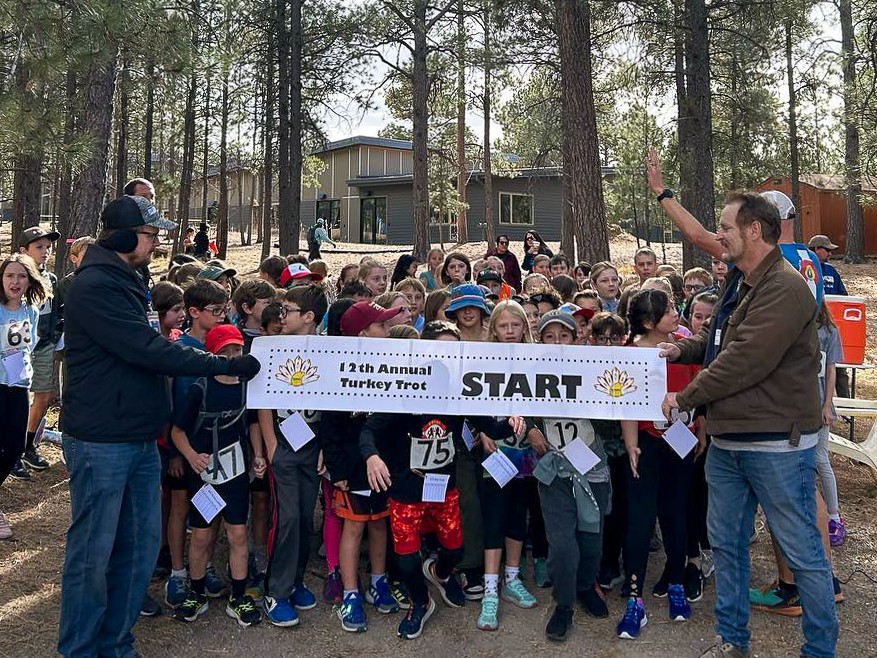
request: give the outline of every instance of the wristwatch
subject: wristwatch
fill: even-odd
[[[657,202],[659,203],[663,200],[667,198],[673,198],[674,194],[672,190],[668,188],[664,188],[664,189],[657,197]]]

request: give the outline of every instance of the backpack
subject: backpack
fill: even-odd
[[[315,224],[308,228],[306,235],[306,240],[309,247],[310,248],[318,245],[316,238],[317,225]]]
[[[219,450],[219,431],[229,428],[239,421],[246,412],[246,386],[241,386],[241,403],[238,409],[219,411],[207,411],[206,406],[207,382],[206,377],[201,377],[192,384],[200,389],[202,397],[199,410],[193,427],[191,436],[195,438],[204,426],[209,428],[212,438],[212,450],[213,460],[216,468],[222,469],[218,456]]]

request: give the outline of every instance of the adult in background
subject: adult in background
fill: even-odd
[[[321,217],[306,231],[306,239],[309,252],[308,261],[316,260],[322,258],[320,250],[323,242],[327,242],[337,249],[337,245],[331,239],[328,234],[325,227],[325,222]]]
[[[525,235],[523,244],[524,258],[521,264],[521,269],[529,273],[533,271],[533,261],[536,256],[542,254],[550,258],[555,255],[548,247],[539,233],[533,230],[528,230]]]
[[[210,241],[208,233],[208,224],[202,221],[199,225],[199,229],[194,238],[194,249],[193,253],[195,257],[203,261],[210,259]]]
[[[231,361],[169,342],[148,323],[149,303],[143,272],[152,258],[160,230],[175,229],[145,198],[124,196],[106,205],[101,216],[103,228],[97,243],[89,247],[67,294],[65,306],[65,338],[68,375],[63,394],[65,415],[63,444],[70,477],[71,522],[67,535],[62,583],[59,652],[67,658],[103,656],[121,658],[137,655],[131,630],[138,617],[159,551],[160,523],[160,462],[155,439],[171,415],[165,376],[235,375],[250,378],[259,371],[259,363],[249,355]]]
[[[839,248],[825,235],[820,234],[812,237],[808,243],[807,247],[816,254],[821,264],[825,293],[827,295],[845,295],[849,294],[836,268],[828,262],[834,250]],[[844,368],[836,368],[836,391],[838,396],[850,398],[849,377],[848,370]]]
[[[147,179],[143,178],[135,178],[126,183],[123,189],[124,195],[131,196],[139,196],[143,197],[153,204],[155,201],[155,189],[153,183]]]
[[[503,277],[506,283],[517,291],[521,289],[521,269],[517,257],[509,249],[509,236],[504,234],[497,237],[495,248],[491,249],[485,254],[484,259],[494,255],[503,261],[504,269]]]
[[[815,314],[816,304],[807,284],[783,256],[777,244],[781,231],[779,209],[765,197],[753,192],[731,193],[721,214],[716,238],[723,260],[734,264],[710,322],[696,336],[674,343],[660,343],[661,353],[675,363],[704,364],[704,369],[679,393],[667,393],[662,406],[665,416],[706,407],[707,431],[713,438],[705,466],[709,489],[708,532],[715,556],[717,644],[702,654],[702,658],[745,658],[750,656],[749,603],[750,558],[749,539],[757,506],[761,505],[773,534],[794,575],[803,610],[804,644],[800,655],[815,658],[834,658],[838,629],[831,569],[817,524],[815,448],[821,423],[817,379],[820,363]]]

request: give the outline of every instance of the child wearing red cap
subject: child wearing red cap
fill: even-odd
[[[193,503],[190,510],[191,541],[189,552],[189,571],[191,587],[184,601],[173,613],[174,619],[191,622],[207,611],[208,605],[205,583],[207,565],[220,517],[225,521],[229,546],[229,570],[231,574],[231,592],[225,612],[244,627],[259,623],[262,617],[253,600],[245,592],[248,565],[247,522],[249,510],[249,478],[243,442],[247,440],[245,385],[235,377],[220,375],[196,380],[189,388],[181,404],[175,407],[171,435],[175,446],[187,461],[190,499],[206,484],[211,485],[226,505],[209,523]],[[229,358],[241,356],[244,342],[241,332],[233,325],[223,324],[213,328],[206,333],[205,344],[208,352]],[[253,469],[258,478],[264,475],[266,467],[261,441],[252,441]]]

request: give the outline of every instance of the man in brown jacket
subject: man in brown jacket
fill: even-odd
[[[666,394],[663,407],[668,419],[673,411],[706,407],[707,430],[714,438],[705,464],[709,493],[708,529],[716,564],[716,617],[717,643],[702,657],[749,657],[749,539],[757,506],[761,504],[771,529],[794,574],[803,608],[803,657],[834,658],[838,629],[830,567],[816,524],[815,446],[821,421],[817,382],[820,360],[815,321],[815,301],[805,281],[784,259],[776,244],[781,231],[778,208],[756,193],[731,194],[721,215],[716,238],[723,250],[722,260],[735,263],[709,324],[697,335],[677,343],[662,344],[663,354],[672,361],[703,363],[705,367],[683,392]]]

